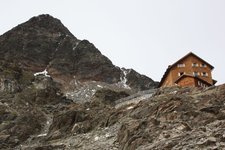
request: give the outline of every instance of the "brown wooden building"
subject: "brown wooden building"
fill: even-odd
[[[212,75],[211,73],[214,67],[210,64],[201,58],[194,54],[195,53],[190,52],[179,60],[173,64],[168,67],[159,84],[159,87],[163,87],[178,86],[185,87],[189,86],[196,87],[206,87],[214,85],[216,81],[212,79]]]

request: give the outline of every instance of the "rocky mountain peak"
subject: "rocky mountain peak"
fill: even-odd
[[[62,85],[61,90],[67,92],[75,88],[72,83],[76,81],[82,82],[95,81],[110,84],[120,85],[125,88],[129,86],[131,90],[144,90],[156,87],[154,81],[147,77],[144,78],[137,72],[128,78],[124,75],[124,71],[115,65],[95,47],[92,43],[87,40],[79,40],[62,24],[60,20],[53,17],[47,14],[43,14],[32,18],[0,36],[0,60],[5,63],[17,64],[18,67],[34,74],[45,70],[54,81]]]
[[[26,22],[21,24],[14,28],[10,31],[8,32],[10,33],[15,32],[19,32],[22,34],[27,34],[31,32],[31,31],[37,34],[37,33],[40,34],[43,32],[45,32],[45,34],[55,34],[74,36],[70,32],[62,23],[59,19],[55,18],[48,14],[45,14],[41,15],[33,17]],[[7,31],[6,35],[8,33]]]
[[[10,62],[14,62],[20,65],[23,69],[34,71],[38,71],[46,67],[54,56],[56,51],[59,46],[59,43],[62,43],[66,37],[70,37],[74,42],[78,41],[61,22],[61,21],[49,15],[40,15],[32,18],[26,22],[21,24],[9,31],[4,34],[0,37],[0,51],[1,57],[0,55],[1,60],[4,60]]]
[[[37,23],[40,22],[51,22],[49,23],[53,22],[57,22],[55,21],[60,22],[61,22],[59,19],[55,18],[52,16],[48,14],[40,14],[42,15],[35,16],[28,20],[31,21],[32,23],[32,21]]]

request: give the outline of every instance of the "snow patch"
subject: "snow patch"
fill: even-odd
[[[128,70],[123,68],[121,69],[123,73],[123,76],[120,77],[120,82],[124,88],[130,89],[129,85],[127,85],[127,80],[128,82],[127,75],[127,74],[131,73],[130,72],[129,68]]]
[[[44,71],[40,72],[34,73],[34,76],[43,75],[46,77],[50,77],[50,74],[49,76],[46,68]]]

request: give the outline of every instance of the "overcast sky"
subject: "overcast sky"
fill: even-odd
[[[225,83],[225,0],[62,0],[7,0],[1,1],[0,8],[0,35],[21,23],[26,21],[30,18],[42,14],[49,14],[61,20],[64,25],[79,39],[86,39],[91,42],[118,67],[132,68],[139,72],[148,76],[154,80],[159,81],[163,75],[168,65],[171,64],[191,51],[198,55],[215,67],[213,74],[213,78],[218,80],[218,84]]]

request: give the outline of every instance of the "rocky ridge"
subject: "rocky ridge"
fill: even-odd
[[[23,70],[29,71],[33,73],[42,72],[45,70],[49,76],[53,77],[53,80],[61,84],[61,90],[65,93],[71,93],[73,89],[77,86],[73,84],[78,82],[82,83],[90,81],[95,81],[110,84],[115,84],[115,86],[119,86],[137,91],[144,90],[156,87],[158,83],[154,81],[146,76],[142,75],[131,69],[122,69],[112,64],[112,62],[99,51],[93,44],[86,40],[80,40],[73,36],[70,32],[61,22],[61,21],[49,15],[40,15],[32,18],[26,22],[19,25],[11,30],[0,36],[0,59],[2,63],[7,63],[14,64]]]

